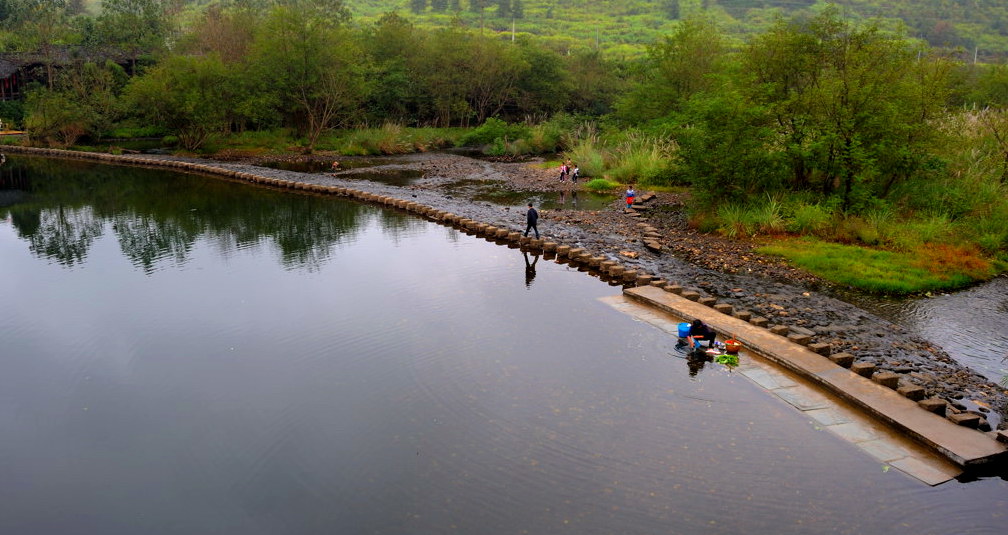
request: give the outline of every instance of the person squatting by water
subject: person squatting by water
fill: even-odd
[[[537,228],[538,212],[534,209],[532,204],[530,202],[528,205],[527,218],[527,226],[524,233],[524,236],[528,236],[529,230],[534,230],[536,239],[540,238],[539,237],[539,233]]]
[[[626,191],[625,195],[627,206],[627,208],[631,208],[634,202],[635,197],[636,193],[632,185],[630,185]]]
[[[701,348],[700,343],[706,341],[709,348],[715,346],[716,333],[699,319],[694,319],[690,327],[687,339],[690,348],[697,349]]]

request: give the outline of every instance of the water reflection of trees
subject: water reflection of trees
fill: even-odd
[[[16,228],[21,221],[27,222],[34,230],[24,237],[28,238],[30,250],[38,256],[54,259],[62,264],[70,266],[84,262],[88,250],[95,240],[102,235],[103,223],[93,215],[93,211],[88,207],[72,209],[61,205],[50,209],[42,210],[34,214],[27,214],[23,219],[14,214],[11,221]]]
[[[338,245],[353,239],[371,208],[330,198],[285,193],[164,171],[104,166],[92,163],[20,157],[7,162],[29,179],[7,189],[17,188],[17,202],[8,208],[13,226],[35,254],[68,266],[83,263],[92,244],[110,226],[125,256],[136,266],[150,273],[161,261],[185,262],[198,238],[214,242],[222,252],[253,247],[274,247],[285,267],[315,269],[329,258]],[[418,222],[410,218],[384,213],[381,220],[386,231],[397,235]]]

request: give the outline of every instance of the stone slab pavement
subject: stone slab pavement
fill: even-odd
[[[639,303],[655,308],[683,321],[700,318],[721,335],[739,340],[747,353],[758,358],[746,360],[738,370],[747,377],[818,421],[856,444],[866,443],[868,453],[899,468],[903,466],[920,472],[911,474],[933,485],[955,476],[948,468],[924,471],[923,467],[936,465],[917,455],[894,457],[892,452],[873,443],[879,437],[877,432],[855,434],[852,426],[842,427],[851,422],[851,414],[861,413],[876,422],[897,431],[899,435],[912,438],[927,448],[961,467],[978,465],[1008,456],[1008,448],[982,432],[957,425],[942,417],[922,409],[914,402],[889,389],[836,364],[809,349],[747,322],[653,286],[624,289],[624,296]],[[811,392],[793,389],[801,383],[812,385],[826,392]],[[672,333],[676,333],[674,324],[666,328]],[[842,404],[846,410],[837,410]]]

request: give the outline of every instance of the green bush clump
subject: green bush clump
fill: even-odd
[[[800,202],[791,207],[791,217],[787,219],[786,228],[789,232],[801,234],[818,235],[827,228],[833,215],[820,204],[809,204]]]
[[[618,184],[607,179],[603,178],[597,178],[591,180],[584,185],[589,190],[597,192],[611,191],[618,188]]]
[[[470,131],[458,139],[457,144],[459,146],[478,147],[492,144],[499,140],[504,144],[509,140],[513,140],[521,138],[528,137],[529,132],[529,128],[523,125],[510,125],[504,121],[494,117],[490,117],[482,125]]]
[[[605,169],[604,160],[604,155],[593,140],[586,140],[581,142],[565,153],[566,157],[568,158],[578,166],[581,176],[588,177],[603,177]]]
[[[164,128],[157,126],[150,125],[138,126],[127,126],[121,125],[112,129],[107,133],[107,137],[120,139],[143,138],[150,138],[163,137],[167,132]]]

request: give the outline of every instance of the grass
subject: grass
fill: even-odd
[[[926,244],[917,250],[906,252],[885,251],[858,246],[830,243],[812,238],[791,238],[761,247],[756,252],[783,257],[811,273],[831,282],[877,293],[896,294],[909,294],[960,288],[993,277],[998,270],[974,248],[941,244]]]
[[[603,192],[615,190],[619,187],[619,184],[603,178],[598,178],[590,181],[585,184],[585,187],[589,190],[597,192]]]

